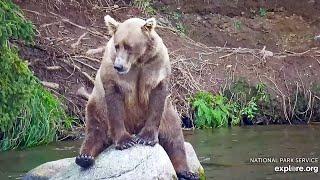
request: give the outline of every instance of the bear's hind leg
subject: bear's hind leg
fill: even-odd
[[[159,142],[165,150],[167,153],[174,167],[176,172],[179,179],[180,180],[198,180],[200,179],[198,174],[190,171],[188,166],[187,163],[186,155],[184,143],[184,139],[180,123],[179,122],[179,116],[171,106],[165,113],[160,126],[159,137]]]
[[[198,174],[194,173],[191,172],[188,167],[186,159],[186,155],[184,145],[181,141],[173,140],[171,142],[167,140],[160,139],[160,143],[166,151],[174,167],[176,172],[179,179],[180,180],[199,180],[199,178]]]
[[[80,166],[84,168],[88,168],[94,164],[94,158],[110,145],[111,145],[111,141],[107,136],[107,125],[106,120],[102,118],[100,122],[97,116],[103,112],[96,111],[98,110],[95,105],[95,103],[89,102],[87,106],[86,113],[86,136],[81,148],[79,157],[77,155],[75,162]]]

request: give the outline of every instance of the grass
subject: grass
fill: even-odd
[[[59,101],[48,92],[39,85],[36,85],[36,88],[32,91],[32,95],[25,105],[23,105],[19,115],[13,123],[11,128],[4,131],[4,138],[0,142],[0,146],[3,151],[11,149],[31,147],[36,145],[49,143],[58,139],[59,136],[65,135],[66,129],[70,129],[72,125],[72,120],[65,114],[63,109]]]
[[[27,43],[32,43],[32,39],[34,35],[34,28],[31,22],[27,21],[18,7],[9,0],[0,1],[0,77],[0,135],[0,151],[18,148],[24,148],[51,142],[64,135],[66,131],[71,128],[72,121],[65,113],[60,101],[54,96],[42,87],[38,80],[28,68],[27,64],[19,58],[17,48],[14,44],[10,43],[10,39],[23,40]]]

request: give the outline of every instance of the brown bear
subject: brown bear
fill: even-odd
[[[81,148],[80,154],[76,159],[76,163],[81,167],[86,168],[93,165],[95,157],[114,142],[116,149],[122,150],[138,144],[153,146],[158,143],[164,148],[171,160],[179,179],[199,179],[198,174],[190,172],[187,164],[184,144],[184,140],[179,117],[168,97],[169,96],[168,85],[171,68],[167,49],[159,35],[155,32],[156,22],[154,18],[144,20],[137,18],[132,18],[120,23],[107,15],[104,19],[109,31],[112,36],[106,46],[102,62],[96,76],[94,88],[89,98],[86,108],[86,136]]]

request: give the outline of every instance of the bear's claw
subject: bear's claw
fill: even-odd
[[[139,136],[138,134],[135,138],[136,143],[139,144],[151,146],[153,146],[158,143],[158,140],[151,140],[147,138],[148,139]]]
[[[81,154],[77,156],[75,160],[76,164],[77,164],[82,167],[85,168],[87,168],[93,165],[94,163],[94,157],[86,154]]]
[[[193,173],[189,171],[184,171],[180,173],[177,173],[178,179],[179,180],[200,180],[200,178],[198,174],[197,173]]]
[[[118,150],[122,150],[127,149],[134,146],[136,143],[133,138],[130,137],[126,139],[125,140],[118,144],[117,144],[115,148]]]

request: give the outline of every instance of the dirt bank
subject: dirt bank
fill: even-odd
[[[320,52],[316,43],[310,39],[303,41],[301,37],[306,33],[313,36],[316,31],[316,26],[311,25],[310,21],[299,15],[291,15],[286,12],[275,13],[271,16],[238,16],[222,12],[217,14],[190,12],[184,6],[178,11],[182,16],[178,18],[172,18],[173,12],[165,3],[158,6],[167,6],[167,10],[161,11],[157,14],[158,19],[174,19],[167,24],[176,24],[180,22],[187,27],[187,34],[193,38],[182,37],[169,28],[158,28],[159,33],[168,47],[173,67],[173,73],[171,84],[174,102],[181,114],[191,117],[190,109],[187,97],[200,90],[205,90],[217,93],[230,87],[233,82],[242,77],[253,85],[259,82],[265,83],[275,102],[279,102],[276,110],[282,114],[282,119],[276,120],[266,119],[266,123],[286,123],[290,122],[304,123],[315,120],[320,120],[320,113],[318,109],[320,89],[315,88],[320,84],[319,70],[320,66]],[[131,17],[146,17],[139,8],[118,4],[98,3],[101,1],[50,1],[42,0],[20,1],[16,0],[17,4],[22,8],[26,15],[37,26],[36,46],[32,47],[21,45],[21,56],[27,60],[31,68],[40,80],[60,85],[48,87],[63,100],[68,108],[70,113],[83,120],[85,99],[76,94],[80,87],[93,88],[93,80],[101,59],[101,53],[90,57],[84,53],[89,49],[100,47],[108,41],[107,31],[103,22],[103,15],[109,14],[119,20],[124,20]],[[304,102],[298,112],[297,103],[300,96],[294,96],[300,91]],[[292,38],[298,37],[296,41],[287,41],[288,36]],[[283,16],[289,16],[289,21],[283,21]],[[235,21],[241,21],[239,32],[239,26],[234,24]],[[295,115],[302,112],[305,118]],[[293,31],[297,36],[290,36]],[[210,46],[221,45],[223,48]],[[303,31],[303,27],[311,27]],[[268,47],[261,52],[263,46]],[[294,50],[302,50],[298,52],[291,52]],[[291,26],[293,22],[297,23]]]
[[[170,0],[162,0],[161,2],[169,8],[169,9],[174,10],[180,8],[182,12],[187,13],[195,13],[204,14],[213,13],[220,14],[224,16],[234,17],[235,16],[244,15],[247,17],[252,17],[256,15],[255,13],[261,8],[265,8],[269,11],[286,10],[288,16],[294,14],[300,15],[309,19],[319,19],[320,2],[315,0],[302,1],[282,0],[235,0],[206,0],[202,1],[194,0],[186,0],[182,1]]]
[[[187,35],[195,40],[206,44],[210,46],[223,46],[238,47],[261,48],[265,46],[270,50],[279,52],[287,50],[292,51],[302,51],[314,47],[319,47],[320,43],[314,41],[314,37],[320,33],[320,21],[319,17],[320,7],[320,2],[316,1],[290,1],[286,0],[282,1],[273,0],[269,1],[255,1],[239,0],[235,1],[223,0],[198,1],[192,0],[180,1],[166,0],[158,4],[158,9],[165,9],[163,12],[169,16],[181,14],[181,18],[177,20],[182,22],[186,31]]]

